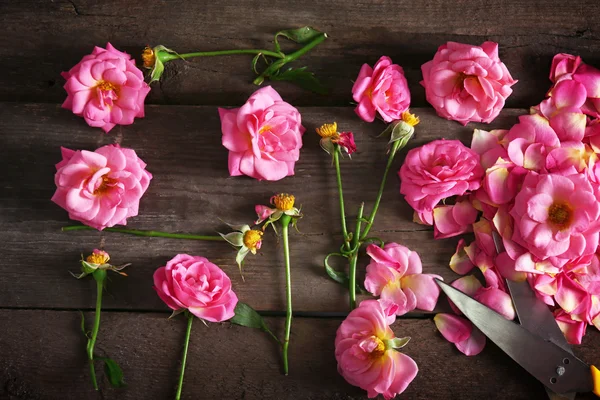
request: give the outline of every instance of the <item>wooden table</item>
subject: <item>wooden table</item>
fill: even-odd
[[[327,156],[320,150],[314,128],[335,119],[342,129],[355,132],[360,153],[342,165],[348,210],[352,216],[361,201],[373,202],[385,162],[385,140],[375,137],[385,126],[381,123],[365,124],[352,112],[350,89],[361,65],[387,55],[404,67],[411,88],[413,109],[422,119],[410,148],[444,136],[469,142],[475,123],[466,127],[438,118],[424,99],[420,69],[442,43],[451,40],[477,44],[490,39],[500,44],[500,56],[519,83],[493,127],[511,127],[517,116],[542,99],[550,83],[547,77],[552,56],[561,51],[580,55],[589,63],[600,67],[599,1],[519,1],[361,1],[295,2],[283,1],[141,1],[36,0],[0,3],[0,26],[4,27],[0,49],[0,142],[2,169],[0,176],[0,399],[168,399],[174,396],[185,330],[183,318],[168,320],[169,311],[152,290],[152,273],[179,251],[206,256],[228,272],[239,298],[261,311],[278,332],[283,331],[284,289],[281,243],[269,232],[259,256],[248,257],[243,283],[234,262],[234,252],[227,244],[135,237],[112,233],[59,231],[69,221],[65,212],[52,202],[54,165],[60,158],[59,146],[88,150],[117,141],[136,150],[155,176],[136,216],[128,225],[140,229],[209,233],[226,228],[220,219],[233,222],[252,222],[254,205],[267,202],[273,192],[295,192],[305,214],[292,238],[294,318],[288,378],[281,375],[279,354],[273,342],[260,331],[227,324],[194,325],[183,396],[188,399],[363,399],[366,393],[346,383],[337,373],[333,341],[341,319],[337,314],[347,311],[346,290],[325,276],[322,256],[338,247],[340,235],[334,171]],[[145,44],[162,44],[182,52],[234,48],[269,47],[275,31],[306,24],[330,33],[329,39],[301,60],[330,87],[330,96],[317,96],[281,82],[273,84],[285,100],[299,107],[307,131],[295,176],[274,183],[227,176],[227,152],[222,146],[217,106],[240,106],[254,90],[249,57],[235,56],[170,63],[161,82],[152,86],[145,117],[105,135],[59,107],[65,97],[60,71],[69,69],[95,46],[110,43],[137,56]],[[395,334],[413,338],[405,350],[419,364],[420,372],[401,398],[421,399],[544,399],[543,387],[490,343],[481,355],[467,359],[439,335],[429,314],[408,314],[394,325]],[[112,390],[103,379],[100,394],[91,390],[78,309],[90,323],[96,293],[92,278],[76,281],[67,271],[77,271],[79,255],[103,246],[117,263],[131,262],[127,277],[112,276],[105,299],[98,349],[119,361],[129,387]],[[391,175],[374,229],[383,239],[402,243],[420,252],[426,272],[441,274],[447,281],[457,278],[447,266],[458,239],[434,241],[432,231],[411,222],[411,211],[398,192],[398,179]],[[587,361],[600,361],[600,334],[592,326],[576,353]],[[367,260],[362,257],[358,268],[364,271]]]

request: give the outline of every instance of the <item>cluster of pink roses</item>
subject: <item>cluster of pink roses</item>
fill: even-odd
[[[600,262],[597,255],[600,226],[600,171],[598,161],[600,138],[600,71],[582,62],[580,58],[565,53],[554,56],[550,76],[553,84],[545,99],[509,130],[475,130],[470,150],[457,141],[437,141],[411,151],[400,171],[402,193],[413,208],[420,222],[433,225],[436,238],[453,236],[469,231],[474,231],[475,241],[468,246],[461,240],[449,266],[458,274],[466,274],[475,266],[480,268],[486,279],[486,289],[469,277],[460,278],[454,285],[511,319],[515,317],[502,279],[527,280],[538,296],[554,309],[555,317],[569,342],[579,344],[589,323],[600,329]],[[444,335],[456,344],[471,330],[470,324],[455,316],[443,315],[435,318],[442,333],[452,331],[454,335]],[[498,253],[492,236],[494,232],[501,237],[505,249]],[[484,338],[480,334],[479,346],[469,349],[472,355],[483,347]],[[440,200],[457,196],[453,201],[440,206]]]

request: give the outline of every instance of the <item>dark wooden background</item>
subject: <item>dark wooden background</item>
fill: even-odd
[[[254,204],[266,202],[275,191],[295,192],[306,214],[292,240],[294,310],[300,312],[293,325],[290,376],[281,376],[279,354],[270,339],[260,332],[228,324],[194,325],[184,391],[185,399],[364,399],[366,393],[347,384],[336,372],[333,341],[342,318],[330,316],[347,310],[346,291],[323,274],[322,257],[337,247],[340,237],[334,172],[326,155],[320,150],[314,128],[335,119],[343,130],[355,131],[360,152],[342,165],[348,211],[352,216],[361,201],[372,204],[385,162],[385,140],[374,138],[384,127],[382,123],[364,124],[353,114],[350,89],[361,65],[387,55],[405,68],[412,94],[414,111],[422,118],[410,148],[444,136],[469,142],[475,123],[466,127],[438,118],[425,101],[419,66],[431,58],[439,45],[450,40],[479,44],[487,39],[500,43],[500,56],[519,83],[493,127],[509,128],[526,108],[540,102],[549,86],[548,76],[551,57],[558,52],[578,53],[589,63],[600,67],[599,1],[593,0],[574,2],[533,0],[470,1],[269,1],[4,1],[0,2],[1,43],[0,48],[0,226],[0,399],[169,399],[174,395],[185,328],[183,319],[167,320],[169,312],[151,289],[153,271],[179,252],[203,255],[217,263],[230,275],[239,298],[263,312],[278,332],[283,331],[284,279],[280,242],[269,233],[258,256],[248,258],[243,283],[234,262],[235,252],[226,244],[135,237],[100,232],[60,233],[60,227],[69,223],[66,213],[52,202],[54,166],[60,159],[59,146],[90,150],[115,140],[135,149],[155,176],[140,206],[140,215],[128,223],[133,228],[209,233],[226,228],[221,221],[252,222]],[[161,82],[152,86],[145,117],[129,127],[116,127],[108,136],[59,107],[65,97],[60,71],[68,70],[95,46],[110,43],[138,57],[144,45],[162,44],[180,52],[237,48],[269,48],[275,31],[309,24],[329,34],[331,38],[300,60],[330,87],[330,96],[318,96],[279,82],[273,85],[286,100],[300,108],[307,131],[296,176],[274,183],[227,177],[227,152],[220,144],[220,125],[216,106],[240,106],[254,90],[249,58],[243,55],[170,63]],[[419,363],[420,373],[401,398],[414,399],[545,399],[542,386],[491,344],[478,357],[466,358],[437,333],[430,314],[415,314],[399,319],[394,328],[397,334],[414,338],[404,350]],[[90,324],[96,291],[92,279],[77,281],[67,271],[77,271],[79,255],[100,246],[109,251],[116,263],[132,262],[127,278],[114,275],[108,285],[97,348],[116,359],[123,367],[129,387],[115,391],[102,381],[100,394],[91,390],[78,310],[83,310]],[[447,281],[457,278],[447,266],[458,239],[433,241],[432,231],[411,222],[411,210],[398,194],[399,180],[392,174],[373,232],[386,240],[402,243],[420,252],[426,272],[441,274]],[[592,327],[576,353],[589,362],[600,362],[600,334]],[[361,271],[368,261],[363,257],[359,263]]]

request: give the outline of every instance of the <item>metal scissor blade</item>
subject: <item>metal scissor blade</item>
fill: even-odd
[[[461,312],[479,329],[502,350],[538,380],[558,394],[567,394],[577,392],[589,392],[593,390],[593,382],[589,370],[589,366],[555,344],[532,333],[524,327],[507,320],[499,314],[460,291],[445,283],[436,279],[436,282]]]

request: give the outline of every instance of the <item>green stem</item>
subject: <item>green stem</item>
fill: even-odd
[[[253,82],[254,84],[259,85],[264,81],[264,79],[277,71],[286,64],[297,59],[315,47],[322,42],[327,38],[327,33],[322,33],[313,40],[298,50],[275,61],[258,76]]]
[[[284,373],[287,377],[289,371],[288,360],[288,350],[290,338],[292,315],[292,305],[291,282],[291,272],[288,233],[288,227],[291,220],[290,216],[284,214],[281,218],[284,253],[286,277],[286,316],[285,333],[283,345],[283,357]]]
[[[172,233],[149,230],[143,230],[119,228],[106,228],[102,231],[123,233],[148,237],[159,237],[179,239],[199,240],[210,241],[225,241],[224,237],[213,235],[200,235],[176,233]],[[62,232],[85,230],[96,230],[96,229],[88,226],[80,225],[75,225],[73,226],[68,226],[61,228]]]
[[[186,364],[190,337],[193,319],[194,315],[186,311],[186,314],[188,318],[187,328],[186,333],[182,363],[180,375],[178,385],[176,396],[176,400],[180,400],[183,385],[184,375]]]
[[[387,178],[387,176],[392,164],[396,153],[399,148],[401,141],[395,141],[391,147],[383,177],[380,186],[374,206],[368,218],[368,222],[364,230],[360,239],[362,241],[366,238],[372,226],[377,212],[381,201],[385,186]]]
[[[178,54],[173,54],[165,52],[159,52],[158,56],[163,63],[176,59],[185,59],[199,57],[224,56],[225,55],[252,54],[260,54],[280,59],[284,58],[286,56],[282,53],[280,53],[262,49],[234,49],[232,50],[209,51],[203,52],[197,52]]]
[[[341,175],[339,159],[339,145],[335,143],[333,158],[336,171],[337,185],[338,186],[339,200],[340,214],[342,229],[343,236],[345,245],[347,250],[350,250],[350,245],[347,228],[345,212],[345,205],[343,195]]]
[[[362,220],[364,209],[364,203],[361,203],[357,216],[356,231],[352,243],[353,254],[349,257],[349,296],[350,310],[352,311],[356,306],[356,269],[358,257],[358,253],[360,248],[361,242],[359,238],[361,235],[361,230]]]
[[[106,270],[97,269],[93,274],[93,276],[97,284],[97,294],[95,314],[95,319],[92,331],[91,338],[88,339],[87,352],[90,368],[91,377],[94,389],[98,391],[98,387],[94,365],[94,349],[100,325],[100,321],[102,298],[104,281],[106,277]]]

